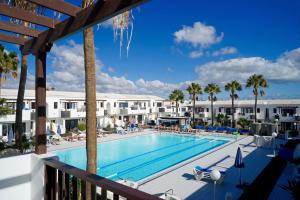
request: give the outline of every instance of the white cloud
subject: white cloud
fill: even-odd
[[[204,52],[203,54],[203,51],[192,51],[191,53],[190,51],[189,57],[195,59],[193,58],[198,58],[203,56]]]
[[[57,90],[72,91],[84,91],[85,87],[84,74],[84,57],[82,44],[78,44],[73,41],[69,41],[66,45],[54,45],[49,55],[49,59],[52,69],[50,69],[51,72],[47,74],[47,87],[52,87]],[[158,95],[163,97],[167,97],[171,90],[178,88],[184,88],[186,84],[184,83],[175,84],[165,83],[158,80],[148,81],[141,78],[136,81],[128,80],[125,75],[121,76],[112,76],[105,72],[101,71],[103,65],[100,59],[96,55],[96,87],[98,92],[122,93],[143,94],[149,94]],[[28,73],[26,88],[29,89],[34,89],[35,77],[30,73]],[[10,77],[4,86],[4,88],[12,88],[16,89],[18,86],[18,80],[12,80]],[[115,69],[111,67],[107,70],[111,72]],[[169,66],[168,70],[173,70]]]
[[[208,26],[201,22],[195,22],[192,27],[188,26],[183,26],[183,28],[179,30],[174,33],[175,41],[179,43],[186,43],[190,44],[195,47],[208,47],[212,45],[220,42],[223,38],[224,34],[222,32],[218,37],[216,30],[213,26]]]
[[[242,82],[245,82],[249,76],[253,75],[254,73],[259,74],[263,74],[268,80],[273,81],[300,81],[300,47],[291,51],[287,52],[282,55],[277,59],[275,61],[271,61],[261,57],[236,58],[218,62],[214,61],[196,67],[196,72],[198,75],[198,79],[206,83],[210,82],[225,83],[231,80],[238,80]]]
[[[220,56],[224,55],[233,54],[237,53],[237,49],[234,47],[226,47],[222,48],[218,50],[213,52],[212,55],[213,56]]]

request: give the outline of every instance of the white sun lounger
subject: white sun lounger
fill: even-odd
[[[123,135],[128,133],[121,127],[118,127],[116,128],[117,134]]]
[[[201,181],[203,179],[211,179],[210,174],[212,171],[211,169],[203,168],[199,166],[196,166],[193,170],[193,172],[194,176],[197,181]],[[220,171],[221,175],[221,177],[217,182],[218,184],[219,182],[219,184],[223,182],[226,172],[224,171]]]

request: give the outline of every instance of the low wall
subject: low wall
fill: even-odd
[[[25,154],[27,155],[22,155],[4,158],[0,158],[0,199],[11,200],[20,200],[18,199],[27,200],[36,200],[43,199],[43,194],[44,188],[43,190],[44,167],[42,162],[40,158],[39,158],[34,154]]]

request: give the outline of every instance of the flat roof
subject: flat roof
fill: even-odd
[[[138,101],[145,100],[145,101],[150,100],[163,100],[163,98],[153,95],[147,95],[127,94],[106,93],[96,93],[97,100],[115,99],[120,100],[134,100]],[[47,97],[53,98],[68,99],[73,99],[80,100],[80,99],[84,100],[85,98],[85,92],[80,92],[60,91],[50,90],[45,93],[47,93]],[[2,89],[1,94],[2,98],[11,99],[16,99],[18,90],[14,89]],[[23,96],[27,99],[35,99],[35,90],[25,90],[25,95]]]

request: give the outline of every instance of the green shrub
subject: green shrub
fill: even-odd
[[[86,124],[84,123],[80,123],[78,124],[78,128],[81,132],[82,131],[86,130]]]
[[[0,142],[0,151],[4,150],[5,148],[5,144],[2,142]]]

